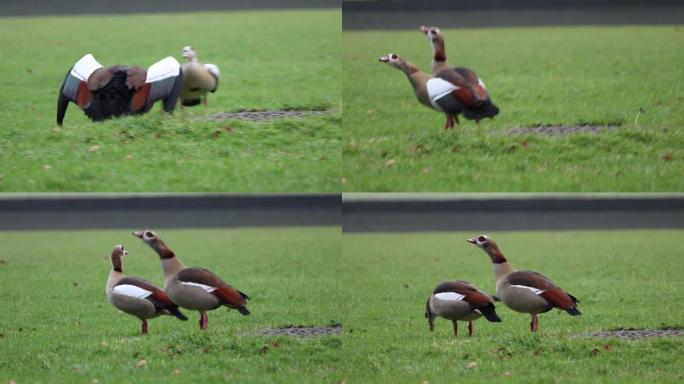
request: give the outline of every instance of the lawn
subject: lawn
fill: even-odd
[[[680,191],[684,189],[684,67],[684,29],[673,26],[649,27],[597,27],[466,29],[444,30],[447,56],[451,65],[464,65],[473,69],[482,77],[501,112],[494,120],[483,121],[479,130],[473,121],[462,121],[461,127],[444,132],[444,115],[419,105],[406,78],[400,71],[378,62],[379,57],[389,52],[396,53],[429,72],[432,50],[416,23],[416,31],[343,32],[343,187],[345,191],[538,191]],[[553,137],[536,135],[511,136],[505,133],[513,128],[541,125],[620,125],[616,130]]]
[[[301,11],[257,11],[111,16],[0,18],[0,98],[4,99],[0,120],[0,191],[163,191],[306,192],[339,191],[341,162],[340,105],[341,92],[340,37],[341,12],[337,10]],[[146,67],[170,54],[180,60],[182,47],[190,44],[197,48],[199,60],[217,64],[222,72],[219,90],[209,96],[209,105],[177,110],[173,116],[162,116],[160,104],[146,115],[93,123],[72,103],[69,107],[62,129],[56,126],[55,119],[57,94],[65,73],[84,53],[92,53],[103,65],[128,64]],[[275,109],[325,109],[325,114],[255,123],[235,120],[210,122],[205,116],[225,111]]]
[[[454,340],[449,322],[438,318],[434,335],[430,333],[423,315],[425,301],[438,281],[463,278],[490,292],[494,289],[490,262],[485,254],[464,240],[475,233],[340,234],[339,228],[302,227],[289,229],[159,230],[159,234],[186,264],[206,266],[252,297],[248,318],[224,309],[209,312],[209,329],[203,333],[197,328],[198,313],[185,311],[191,320],[183,323],[169,316],[150,320],[150,335],[141,337],[139,320],[119,312],[107,302],[103,289],[110,267],[108,257],[114,244],[123,243],[129,251],[123,267],[126,274],[143,276],[161,285],[161,273],[156,254],[127,230],[0,232],[3,249],[0,264],[0,296],[4,300],[0,321],[0,381],[35,382],[189,382],[201,377],[208,382],[452,382],[457,379],[483,383],[502,378],[515,382],[654,381],[679,383],[683,380],[684,338],[665,338],[630,341],[573,337],[577,334],[621,327],[683,326],[681,294],[684,269],[679,261],[682,231],[509,232],[490,234],[517,267],[542,271],[581,300],[581,318],[554,311],[540,315],[540,333],[529,334],[529,316],[512,312],[500,304],[497,310],[504,322],[495,324],[477,320],[471,339],[463,332]],[[248,336],[242,333],[289,325],[326,325],[340,321],[343,334],[308,339]]]
[[[199,331],[197,312],[184,311],[191,320],[183,322],[167,316],[150,320],[150,335],[140,336],[140,321],[118,311],[106,301],[104,290],[110,268],[109,255],[115,244],[123,243],[130,252],[124,263],[124,273],[145,277],[162,285],[162,274],[157,255],[127,230],[55,232],[0,232],[0,241],[3,245],[0,264],[2,311],[0,318],[0,382],[101,382],[195,382],[202,376],[204,382],[320,382],[336,374],[341,346],[340,337],[330,336],[307,339],[243,336],[238,333],[289,325],[328,325],[341,320],[344,296],[341,284],[336,278],[340,271],[341,239],[339,227],[305,227],[289,229],[194,230],[161,230],[157,232],[187,265],[199,265],[209,268],[252,298],[248,305],[252,315],[243,317],[235,311],[219,309],[209,313],[209,330]]]
[[[515,267],[542,272],[580,299],[583,316],[573,317],[555,310],[539,316],[540,331],[535,335],[529,332],[530,315],[515,313],[499,303],[496,309],[504,322],[490,323],[483,319],[474,322],[474,336],[469,338],[463,322],[458,339],[454,339],[450,322],[438,318],[434,335],[430,333],[424,316],[425,302],[438,282],[464,278],[490,293],[495,289],[491,263],[486,253],[465,241],[477,233],[344,234],[343,286],[351,287],[346,297],[352,310],[342,318],[345,327],[343,350],[346,382],[407,382],[411,383],[496,382],[683,382],[684,338],[661,338],[633,341],[572,337],[577,334],[624,327],[641,327],[684,326],[684,304],[681,299],[684,269],[680,260],[682,231],[585,231],[489,233]]]

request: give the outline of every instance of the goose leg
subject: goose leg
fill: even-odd
[[[207,104],[207,98],[206,94],[203,98],[203,104],[206,108]]]
[[[456,124],[460,125],[460,121],[459,120],[458,115],[454,115],[453,117],[454,117]]]
[[[454,336],[457,337],[458,333],[458,327],[457,322],[456,320],[452,320],[453,324]]]
[[[200,318],[199,322],[200,328],[201,330],[205,330],[207,328],[208,324],[208,317],[205,311],[200,311]]]
[[[431,332],[434,332],[434,321],[432,317],[429,317],[428,320],[429,324],[429,328]]]
[[[538,318],[536,313],[532,313],[531,316],[532,316],[532,320],[530,324],[531,330],[531,332],[536,332],[536,331],[538,327]]]
[[[142,322],[142,328],[141,335],[147,335],[148,333],[148,324],[146,319],[143,319]]]
[[[453,118],[451,115],[447,114],[446,116],[446,120],[444,128],[445,130],[448,129],[452,128],[454,124],[453,119]]]
[[[468,326],[468,335],[471,336],[472,336],[473,332],[473,326],[472,321],[469,321]]]

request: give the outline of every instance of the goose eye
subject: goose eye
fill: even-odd
[[[479,236],[481,237],[478,237],[478,242],[484,243],[486,240],[487,239],[483,236]]]
[[[146,233],[145,231],[145,237],[149,237],[149,238],[153,237],[153,233],[151,231],[147,231]]]
[[[395,60],[399,57],[395,54],[392,54],[391,57],[394,61]]]

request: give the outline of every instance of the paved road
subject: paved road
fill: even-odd
[[[341,197],[337,194],[305,195],[268,195],[194,194],[144,195],[129,194],[119,195],[89,194],[39,195],[0,195],[0,230],[86,229],[107,228],[139,228],[143,227],[164,228],[254,227],[263,226],[322,226],[339,225],[341,221]]]
[[[648,2],[633,0],[456,0],[443,0],[399,1],[343,1],[343,30],[414,29],[421,25],[435,25],[445,28],[509,27],[528,26],[610,25],[684,25],[684,4],[679,0],[652,0]]]
[[[596,229],[664,228],[684,228],[684,194],[653,195],[553,194],[345,194],[343,208],[341,195],[337,194],[303,195],[167,194],[53,194],[19,195],[5,194],[0,196],[0,230],[86,229],[107,228],[189,228],[281,226],[307,226],[311,225],[342,226],[345,232],[412,231],[442,231],[463,230],[476,231]]]
[[[98,14],[162,13],[169,13],[203,11],[243,10],[268,9],[334,8],[340,8],[340,0],[142,0],[118,0],[114,1],[108,0],[1,0],[0,5],[0,16],[34,16],[57,15]]]
[[[470,231],[553,230],[593,229],[684,228],[684,194],[664,195],[606,195],[596,194],[584,195],[562,194],[505,194],[461,195],[457,194],[415,195],[392,194],[386,195],[345,195],[343,202],[343,229],[344,233],[361,232],[444,231]]]

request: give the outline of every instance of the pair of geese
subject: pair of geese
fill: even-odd
[[[148,112],[157,101],[161,101],[165,112],[172,113],[180,97],[181,107],[197,105],[202,101],[207,105],[207,93],[216,91],[218,87],[220,72],[216,65],[199,63],[196,51],[192,46],[185,46],[183,50],[183,56],[187,61],[182,65],[174,58],[169,56],[145,69],[137,66],[115,65],[106,68],[97,61],[92,54],[86,54],[71,67],[65,76],[58,95],[57,112],[56,120],[58,125],[62,125],[69,103],[73,101],[93,121],[100,121],[119,116],[141,114]]]
[[[419,102],[428,107],[444,113],[446,117],[444,129],[453,128],[455,122],[459,124],[458,115],[462,114],[465,118],[476,121],[479,127],[479,121],[485,118],[492,118],[499,113],[498,107],[492,102],[484,83],[475,72],[465,67],[453,67],[447,62],[444,37],[438,27],[421,26],[419,30],[427,36],[433,50],[432,69],[431,74],[423,72],[414,64],[405,60],[398,55],[393,53],[380,57],[379,61],[387,64],[405,73]]]
[[[243,315],[251,314],[246,307],[247,295],[229,285],[209,270],[197,267],[185,267],[175,254],[152,230],[134,231],[133,235],[141,239],[157,253],[161,260],[164,277],[164,290],[150,282],[138,277],[126,277],[123,273],[123,259],[128,254],[122,245],[117,245],[110,256],[112,265],[106,286],[106,294],[110,302],[119,309],[142,320],[142,335],[148,334],[147,320],[162,315],[171,315],[183,320],[189,320],[179,311],[179,306],[191,310],[197,310],[200,314],[199,329],[206,330],[208,323],[207,311],[216,309],[222,306],[237,310]],[[484,234],[467,240],[483,249],[489,256],[494,266],[497,299],[515,311],[532,314],[531,331],[536,332],[538,325],[537,314],[547,312],[554,308],[564,310],[574,316],[581,314],[577,308],[578,300],[556,285],[553,281],[539,273],[530,271],[518,271],[509,264],[495,242]],[[453,321],[454,336],[458,334],[458,321],[468,321],[468,332],[472,335],[472,321],[483,316],[492,323],[501,321],[495,310],[494,298],[466,281],[450,281],[438,284],[426,304],[426,316],[432,332],[435,318],[440,317]]]
[[[496,283],[496,296],[492,297],[468,282],[464,281],[455,281],[443,282],[436,287],[426,304],[426,316],[431,331],[434,331],[434,321],[437,316],[453,321],[454,336],[458,335],[458,326],[457,321],[468,321],[468,332],[472,336],[472,321],[484,316],[489,322],[502,322],[495,310],[494,301],[501,301],[508,307],[517,312],[530,314],[532,319],[530,326],[531,332],[536,332],[538,325],[538,314],[547,312],[555,308],[565,311],[574,317],[581,314],[577,307],[579,300],[559,287],[551,280],[542,274],[531,271],[517,271],[506,259],[496,243],[484,234],[466,240],[476,245],[488,254],[493,264]]]
[[[137,277],[126,277],[123,273],[123,259],[128,254],[123,245],[116,245],[110,257],[112,266],[106,285],[106,294],[110,302],[117,308],[124,312],[137,317],[142,321],[142,335],[148,334],[148,320],[162,315],[172,315],[181,320],[189,320],[179,309],[179,306],[186,309],[200,311],[199,327],[203,330],[208,327],[208,317],[206,312],[224,306],[238,311],[243,315],[251,314],[246,307],[247,295],[224,282],[221,278],[207,269],[196,267],[185,267],[166,244],[152,230],[134,231],[133,235],[139,238],[153,249],[160,256],[164,277],[164,290],[147,280]]]

